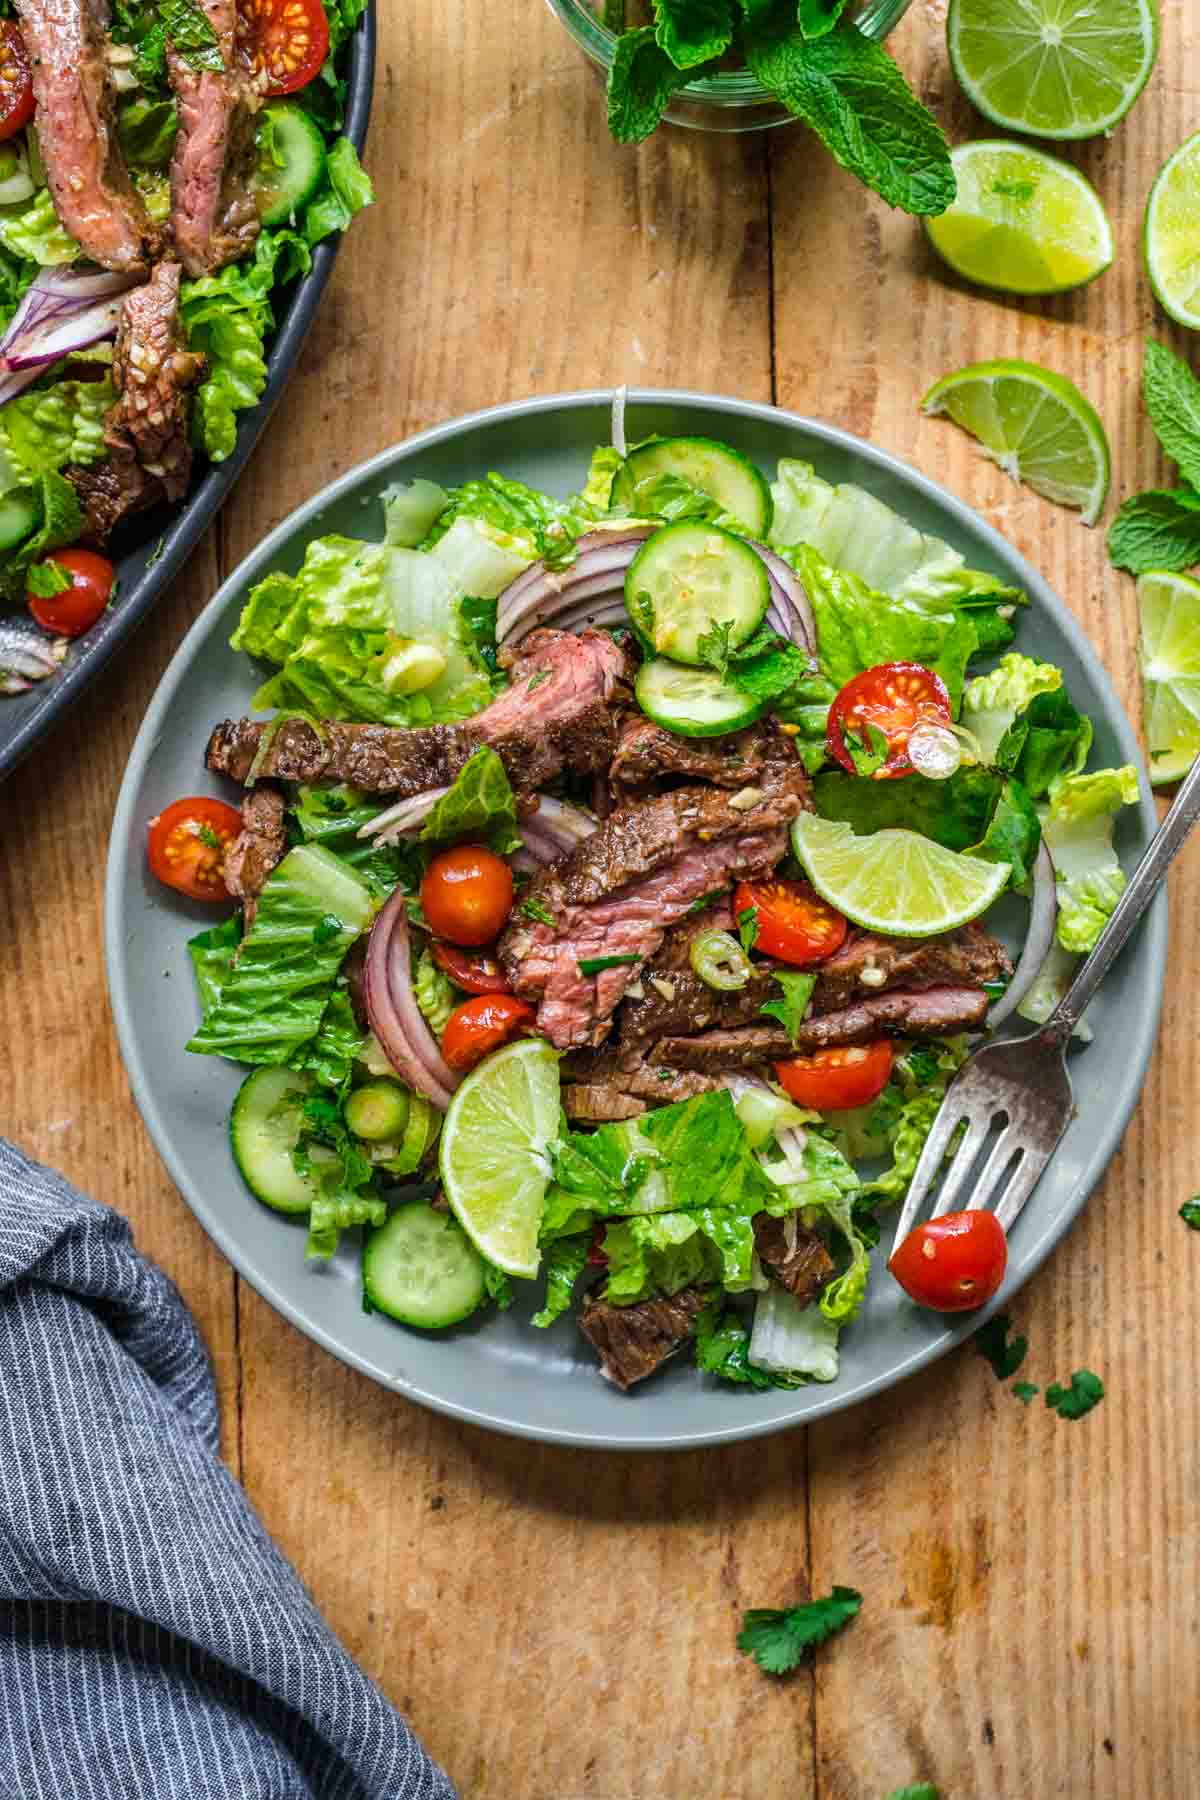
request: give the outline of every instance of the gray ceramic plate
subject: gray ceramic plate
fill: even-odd
[[[581,485],[592,447],[609,436],[608,395],[593,393],[539,399],[488,411],[428,431],[343,477],[278,527],[227,582],[185,639],[160,684],[133,748],[115,816],[107,879],[106,953],[114,1015],[133,1091],[161,1156],[190,1206],[226,1255],[265,1298],[321,1345],[406,1397],[498,1430],[581,1446],[651,1449],[697,1446],[765,1433],[846,1407],[903,1379],[978,1328],[980,1314],[952,1326],[913,1307],[879,1266],[861,1319],[843,1337],[842,1375],[836,1384],[760,1395],[704,1379],[681,1360],[629,1397],[605,1384],[569,1317],[545,1333],[527,1327],[532,1301],[452,1333],[430,1338],[361,1311],[353,1243],[327,1268],[304,1265],[304,1229],[256,1204],[240,1181],[229,1151],[225,1122],[243,1070],[183,1050],[197,1012],[184,940],[213,916],[163,890],[146,872],[145,821],[178,795],[217,789],[201,758],[213,722],[246,711],[257,675],[226,643],[248,588],[271,569],[296,570],[310,537],[326,532],[381,536],[380,492],[391,480],[422,475],[448,485],[497,469],[562,495]],[[1142,762],[1135,736],[1092,649],[1071,616],[1038,575],[964,505],[882,452],[830,428],[765,407],[679,392],[634,392],[628,404],[635,432],[700,433],[727,440],[771,472],[780,456],[805,457],[832,481],[853,480],[1032,597],[1019,645],[1063,667],[1071,693],[1097,723],[1097,763]],[[1096,1040],[1074,1062],[1078,1115],[1015,1231],[1001,1306],[1059,1241],[1102,1175],[1136,1104],[1157,1028],[1165,962],[1166,911],[1160,900],[1092,1009]],[[1128,863],[1157,823],[1150,797],[1123,821],[1121,849]]]

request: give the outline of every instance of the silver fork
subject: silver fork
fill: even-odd
[[[1075,1027],[1165,878],[1169,866],[1200,816],[1200,760],[1196,761],[1100,937],[1066,995],[1043,1026],[1018,1038],[987,1044],[972,1054],[949,1086],[914,1173],[896,1231],[897,1247],[912,1229],[961,1124],[965,1132],[944,1179],[930,1217],[986,1207],[1006,1175],[1011,1176],[994,1209],[1006,1232],[1019,1215],[1069,1124],[1074,1107],[1065,1051]],[[965,1203],[962,1198],[975,1166],[998,1122],[1002,1128]]]

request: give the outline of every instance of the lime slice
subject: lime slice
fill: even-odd
[[[859,838],[845,822],[826,820],[815,814],[801,812],[792,825],[793,847],[818,893],[851,920],[866,929],[904,937],[925,937],[953,930],[978,916],[996,899],[1007,883],[1010,867],[950,851],[918,833],[892,827]]]
[[[1142,576],[1137,585],[1141,619],[1140,656],[1143,680],[1144,716],[1153,784],[1160,785],[1175,781],[1185,775],[1200,750],[1200,582],[1183,575],[1153,572]]]
[[[1063,291],[1092,281],[1109,267],[1115,254],[1111,227],[1099,197],[1085,178],[1069,165],[1036,149],[999,141],[964,144],[951,152],[958,185],[957,200],[947,212],[925,223],[932,244],[952,269],[972,282],[1017,294],[1040,295]]]
[[[1091,405],[1069,380],[1037,365],[1015,359],[971,365],[946,376],[931,388],[921,403],[928,415],[947,414],[979,441],[988,455],[1016,481],[1023,482],[1054,503],[1081,509],[1086,524],[1093,525],[1102,511],[1110,482],[1110,452],[1103,424]]]
[[[440,1171],[446,1198],[467,1234],[483,1254],[510,1276],[532,1278],[539,1267],[538,1233],[550,1171],[547,1148],[559,1131],[560,1093],[557,1055],[545,1041],[531,1038],[511,1044],[486,1059],[460,1085],[446,1115],[440,1145]]]
[[[1191,329],[1200,329],[1200,132],[1189,139],[1171,156],[1154,181],[1147,208],[1144,237],[1145,258],[1152,288],[1162,307],[1174,320]]]
[[[1156,0],[951,0],[947,28],[949,50],[956,77],[976,107],[998,126],[1050,139],[1084,139],[1110,130],[1133,107],[1154,66],[1158,44],[1158,18]]]

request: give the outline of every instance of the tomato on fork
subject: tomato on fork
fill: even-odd
[[[969,1311],[984,1304],[1000,1288],[1007,1266],[1007,1242],[1004,1230],[993,1212],[978,1209],[949,1213],[916,1226],[896,1250],[887,1265],[894,1277],[916,1303],[939,1312]]]
[[[910,734],[920,724],[950,725],[952,714],[949,693],[940,675],[918,663],[894,662],[868,669],[845,684],[830,707],[827,726],[827,745],[830,755],[851,774],[857,769],[845,736],[852,732],[866,750],[870,745],[873,730],[881,733],[886,741],[886,760],[873,773],[873,779],[891,779],[911,772],[912,765],[907,753]]]
[[[35,108],[30,61],[19,25],[14,19],[0,20],[0,141],[10,138],[33,119]]]
[[[844,916],[821,898],[806,882],[777,877],[765,880],[739,883],[734,894],[734,916],[739,922],[743,913],[751,908],[757,913],[757,931],[752,948],[791,964],[805,966],[826,960],[842,946],[849,927]]]
[[[221,801],[206,797],[190,797],[175,801],[149,823],[148,856],[151,871],[157,879],[193,900],[227,902],[231,897],[224,881],[225,853],[242,830],[242,816],[237,809]]]
[[[278,96],[297,91],[311,82],[320,71],[329,52],[330,38],[327,17],[321,0],[237,0],[237,44],[242,57],[254,77],[265,77],[267,95]]]
[[[790,1097],[799,1105],[822,1111],[850,1110],[866,1104],[878,1095],[890,1080],[894,1058],[892,1044],[887,1038],[866,1045],[830,1048],[776,1063],[776,1076]]]

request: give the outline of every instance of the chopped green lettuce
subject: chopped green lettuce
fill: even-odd
[[[229,975],[242,933],[242,918],[236,913],[219,925],[207,929],[188,940],[187,949],[192,963],[202,1015],[205,1020],[214,1006],[222,986]]]
[[[771,1374],[751,1362],[749,1358],[750,1334],[733,1312],[723,1307],[723,1298],[719,1291],[714,1293],[697,1319],[694,1332],[696,1366],[701,1372],[714,1375],[723,1380],[761,1390],[775,1385]]]
[[[1038,1024],[1045,1024],[1059,1004],[1065,997],[1083,960],[1082,955],[1066,951],[1056,939],[1053,943],[1033,982],[1016,1008],[1020,1016]],[[1091,1041],[1094,1033],[1084,1018],[1076,1025],[1073,1035],[1085,1043]]]
[[[90,464],[106,455],[103,418],[115,399],[112,381],[82,382],[65,378],[48,387],[30,389],[0,407],[0,448],[20,480],[27,480],[73,463]]]
[[[343,135],[336,140],[327,153],[324,177],[316,193],[303,209],[301,223],[302,234],[310,246],[314,246],[333,233],[345,229],[357,213],[374,202],[375,196],[372,182],[362,167],[353,143]]]
[[[602,1246],[609,1263],[603,1298],[617,1304],[629,1304],[655,1294],[672,1294],[700,1282],[719,1281],[727,1292],[743,1291],[752,1285],[754,1270],[754,1237],[750,1216],[731,1207],[707,1206],[684,1212],[671,1212],[614,1220],[605,1230]]]
[[[503,763],[497,753],[488,746],[481,746],[471,756],[448,791],[432,808],[422,827],[420,841],[430,843],[449,843],[465,837],[483,838],[498,855],[507,856],[521,848],[522,840],[517,829],[515,798]]]
[[[117,125],[119,143],[127,166],[132,169],[162,170],[170,161],[178,129],[178,111],[174,100],[133,97],[123,102],[118,110]]]
[[[623,459],[613,446],[600,446],[594,450],[590,462],[588,476],[580,497],[583,506],[598,516],[608,513],[610,506],[613,481]]]
[[[965,1037],[914,1046],[897,1058],[891,1080],[876,1101],[852,1113],[831,1115],[828,1122],[838,1143],[852,1159],[890,1155],[890,1165],[863,1185],[861,1199],[881,1205],[900,1204],[906,1195],[923,1146],[939,1110],[950,1079],[966,1058],[968,1047]]]
[[[43,266],[53,266],[72,263],[81,255],[80,248],[59,223],[48,188],[41,187],[27,200],[0,206],[0,246],[14,257]]]
[[[258,403],[267,382],[267,366],[263,341],[275,322],[269,296],[273,287],[307,271],[312,261],[306,241],[291,230],[261,232],[252,256],[218,272],[181,283],[180,316],[190,347],[208,358],[208,373],[197,391],[193,419],[193,441],[215,461],[222,461],[231,453],[236,441],[236,413]]]
[[[994,766],[1000,744],[1018,716],[1024,712],[1036,696],[1062,689],[1062,670],[1018,653],[1010,653],[1003,658],[997,668],[968,682],[964,692],[961,722],[977,739],[985,762]]]
[[[777,1385],[795,1385],[804,1380],[835,1381],[839,1370],[838,1341],[840,1326],[816,1304],[802,1305],[797,1298],[775,1282],[757,1299],[748,1355],[751,1366],[769,1374]]]
[[[303,1044],[288,1058],[289,1066],[312,1075],[319,1084],[343,1095],[348,1088],[355,1062],[365,1048],[366,1037],[358,1025],[348,993],[344,987],[335,987],[329,998],[315,1036]]]
[[[555,1239],[544,1247],[542,1263],[546,1278],[545,1306],[532,1317],[532,1325],[541,1328],[547,1327],[570,1307],[575,1285],[585,1266],[591,1241],[591,1230]]]
[[[437,483],[417,477],[413,482],[396,484],[384,491],[385,543],[399,547],[416,548],[426,538],[439,515],[447,505],[449,495]]]
[[[964,693],[962,724],[975,736],[985,761],[1016,776],[1031,797],[1042,798],[1059,775],[1079,773],[1088,758],[1093,734],[1091,722],[1074,707],[1063,689],[1060,669],[1012,652],[991,673],[971,679]]]
[[[544,559],[553,566],[571,561],[575,543],[607,509],[607,500],[601,507],[579,496],[562,502],[521,482],[492,472],[482,479],[469,481],[450,491],[448,503],[431,530],[428,545],[434,548],[463,519],[487,528],[494,544],[507,550],[511,557],[524,559],[508,576],[509,581],[533,560]],[[469,585],[463,591],[475,594],[488,591]]]
[[[456,1003],[456,994],[449,978],[434,960],[427,944],[418,959],[413,980],[414,993],[421,1013],[434,1035],[440,1039]]]
[[[1052,785],[1048,803],[1042,812],[1043,834],[1055,866],[1059,907],[1057,939],[1064,950],[1084,954],[1093,948],[1126,886],[1126,879],[1113,845],[1113,828],[1119,808],[1136,803],[1140,795],[1137,771],[1132,765],[1060,778]]]
[[[46,553],[75,542],[83,530],[83,514],[75,490],[70,483],[55,471],[47,471],[21,487],[26,491],[32,491],[35,521],[32,531],[18,546],[8,552],[0,562],[0,598],[18,600],[23,598],[25,590],[25,573],[31,564]]]

